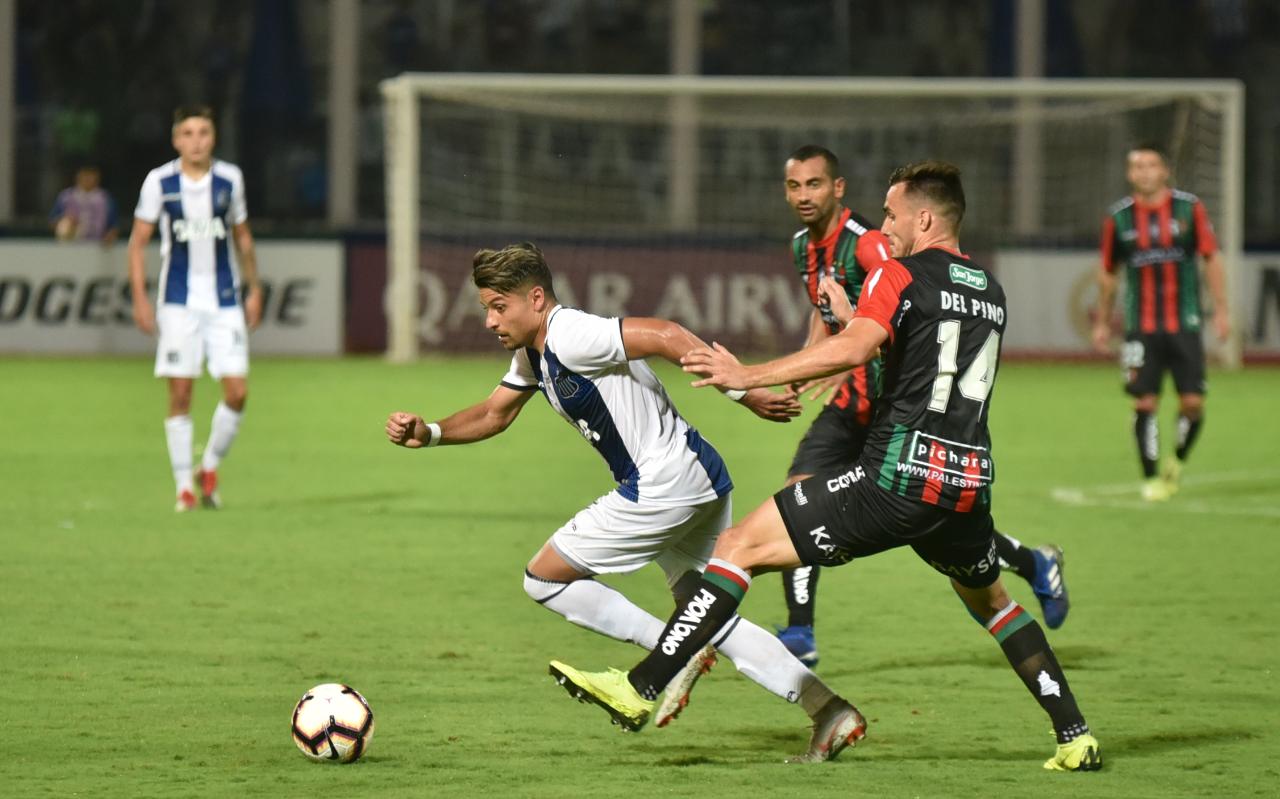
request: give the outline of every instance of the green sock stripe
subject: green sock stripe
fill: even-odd
[[[704,579],[732,596],[736,601],[740,602],[745,595],[745,591],[740,583],[734,581],[727,577],[721,575],[707,569],[703,575]]]
[[[1010,620],[992,633],[998,643],[1002,643],[1013,634],[1019,630],[1034,622],[1034,619],[1031,614],[1024,612],[1020,612],[1016,617]]]

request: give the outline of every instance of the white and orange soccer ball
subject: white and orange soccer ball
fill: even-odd
[[[297,704],[293,712],[291,729],[293,740],[301,752],[312,760],[340,763],[350,763],[359,759],[367,749],[374,733],[374,717],[369,705],[362,695],[347,685],[335,683],[319,685],[307,691]]]

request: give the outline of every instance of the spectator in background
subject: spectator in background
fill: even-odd
[[[97,241],[109,246],[116,240],[118,234],[115,202],[107,191],[101,187],[101,174],[98,166],[84,165],[77,170],[74,184],[59,193],[49,217],[50,224],[58,241]]]

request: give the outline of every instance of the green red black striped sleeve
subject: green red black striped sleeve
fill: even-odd
[[[854,318],[867,318],[878,323],[886,330],[891,342],[893,339],[896,325],[902,317],[898,312],[903,302],[903,293],[913,279],[908,269],[895,259],[890,258],[880,263],[870,274],[862,291]]]

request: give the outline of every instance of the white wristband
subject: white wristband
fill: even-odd
[[[430,437],[426,444],[426,447],[432,447],[436,446],[440,443],[441,431],[439,424],[435,423],[427,423],[426,426],[430,433]]]
[[[736,402],[741,402],[746,395],[748,391],[737,389],[728,389],[723,392],[724,396]]]

